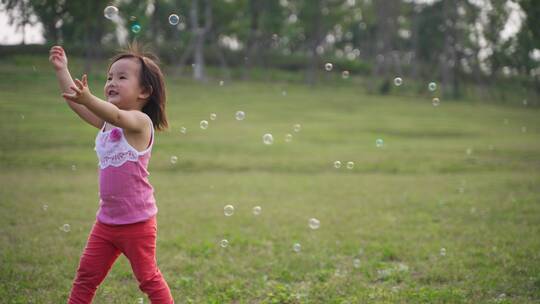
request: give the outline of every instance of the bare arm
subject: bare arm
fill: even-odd
[[[75,84],[70,74],[67,63],[67,57],[63,49],[59,46],[53,46],[50,51],[49,61],[53,64],[58,81],[62,93],[73,93],[71,87],[75,85]],[[84,105],[76,103],[68,99],[65,99],[71,109],[82,119],[91,125],[99,129],[103,126],[104,121],[89,110]]]
[[[74,85],[69,88],[74,93],[63,93],[63,97],[67,100],[83,107],[88,110],[94,115],[100,119],[118,127],[134,132],[142,132],[151,125],[149,123],[150,118],[147,115],[140,111],[134,110],[122,110],[113,104],[102,100],[92,94],[89,90],[87,83],[87,76],[83,74],[82,81],[76,79]]]

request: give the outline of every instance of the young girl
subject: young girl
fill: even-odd
[[[53,46],[50,51],[49,59],[55,70],[63,96],[72,110],[78,114],[83,120],[99,129],[95,143],[95,148],[99,161],[99,187],[100,201],[95,222],[80,261],[69,299],[69,303],[91,303],[97,288],[107,274],[117,257],[122,253],[128,258],[141,290],[147,294],[152,303],[174,303],[170,290],[156,263],[156,242],[157,228],[156,217],[157,209],[153,193],[153,188],[149,182],[147,168],[154,139],[154,128],[161,130],[167,127],[167,121],[165,113],[165,91],[163,74],[155,62],[153,56],[141,54],[135,49],[120,54],[113,58],[109,68],[104,90],[106,102],[91,94],[87,82],[87,76],[83,75],[82,80],[72,80],[68,68],[67,56],[61,46]]]

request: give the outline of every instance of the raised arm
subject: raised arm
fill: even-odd
[[[58,46],[53,46],[50,51],[49,61],[50,61],[54,68],[58,81],[62,93],[73,93],[71,87],[75,85],[69,71],[67,57],[62,47]],[[82,119],[91,125],[99,129],[103,126],[104,121],[89,110],[84,105],[78,104],[68,99],[65,99],[72,110]]]
[[[83,75],[82,80],[76,79],[74,85],[69,88],[74,92],[72,93],[63,93],[63,97],[72,102],[83,106],[88,110],[101,119],[115,126],[134,132],[143,132],[149,125],[150,118],[147,115],[140,111],[134,110],[122,110],[112,103],[106,102],[93,95],[88,88],[87,80],[87,76]]]

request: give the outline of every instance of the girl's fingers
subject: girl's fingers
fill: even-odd
[[[78,88],[81,89],[82,89],[83,85],[83,84],[79,79],[75,79],[75,81],[74,81]]]
[[[71,86],[70,89],[72,89],[75,93],[75,95],[77,95],[81,94],[81,90],[77,87],[75,86]]]
[[[88,82],[87,81],[87,74],[84,74],[82,77],[82,81],[84,86],[87,86]]]

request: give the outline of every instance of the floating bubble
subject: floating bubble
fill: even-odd
[[[346,70],[342,72],[342,78],[344,79],[348,79],[349,77],[349,71],[346,71]]]
[[[105,18],[110,19],[108,20],[113,20],[118,14],[118,8],[114,6],[107,6],[104,10],[104,14]]]
[[[429,91],[433,91],[432,92],[436,90],[437,88],[437,84],[434,82],[430,82],[428,85],[428,87]]]
[[[235,114],[235,116],[236,120],[241,121],[245,119],[246,115],[243,111],[237,111]]]
[[[171,164],[176,164],[178,160],[178,157],[176,156],[171,156],[170,159]]]
[[[441,248],[440,251],[440,255],[442,256],[446,256],[446,249],[445,248]]]
[[[263,135],[263,143],[267,145],[269,145],[273,144],[273,138],[272,134],[268,133],[267,133]]]
[[[293,245],[293,251],[297,253],[301,251],[301,245],[300,243],[296,243],[294,244]]]
[[[354,162],[350,161],[346,163],[348,164],[346,165],[347,169],[353,169],[354,167]]]
[[[326,71],[330,71],[334,68],[333,67],[332,63],[326,63],[325,66],[324,65]]]
[[[287,95],[287,91],[284,90],[281,92],[282,96],[286,96]]]
[[[186,134],[187,133],[187,129],[185,127],[181,127],[180,130],[180,131],[182,134]]]
[[[527,106],[528,104],[528,103],[527,99],[525,99],[522,101],[524,106]]]
[[[470,156],[473,152],[472,148],[467,148],[466,150],[466,154]]]
[[[395,77],[394,80],[394,85],[397,86],[401,86],[403,81],[402,78],[399,77]]]
[[[137,300],[137,304],[143,304],[144,303],[144,299],[141,297],[140,296]]]
[[[320,226],[320,222],[319,220],[315,218],[311,218],[310,220],[309,218],[309,227],[314,230],[318,229]]]
[[[224,215],[227,216],[232,216],[234,212],[234,208],[233,206],[229,204],[229,205],[224,206]]]
[[[69,232],[70,230],[71,229],[69,224],[64,224],[61,229],[65,232]]]
[[[297,133],[300,132],[301,128],[301,125],[299,124],[295,124],[293,127],[293,131]]]
[[[76,171],[77,170],[77,166],[76,165],[72,165],[71,167],[72,171]]]
[[[285,142],[289,143],[290,142],[291,142],[293,137],[291,133],[290,135],[289,133],[285,135]]]
[[[379,138],[380,139],[376,139],[376,147],[380,148],[383,147],[384,143],[383,139]]]
[[[222,80],[219,81],[219,86],[224,86],[224,81]]]
[[[221,243],[219,243],[222,248],[226,248],[229,244],[228,240],[224,239],[219,242]]]
[[[141,31],[142,27],[137,23],[134,23],[131,27],[131,31],[136,34],[137,34]]]
[[[42,207],[43,210],[46,211],[48,210],[48,205],[46,204],[45,203]]]
[[[210,119],[212,120],[216,120],[217,116],[217,114],[213,113],[210,114]]]
[[[436,97],[432,99],[432,105],[436,107],[437,106],[440,104],[440,99]]]
[[[177,25],[180,21],[180,17],[176,14],[171,14],[170,16],[169,14],[168,20],[171,25]]]
[[[342,164],[341,161],[335,161],[333,164],[333,166],[337,169],[341,168]]]
[[[353,260],[353,264],[354,268],[360,268],[361,263],[360,259],[357,259],[357,258]]]
[[[200,128],[204,130],[206,130],[208,127],[208,121],[204,120],[203,119],[200,123]]]
[[[263,209],[259,206],[254,206],[256,207],[253,207],[252,211],[255,216],[257,216],[261,214],[262,210]]]

